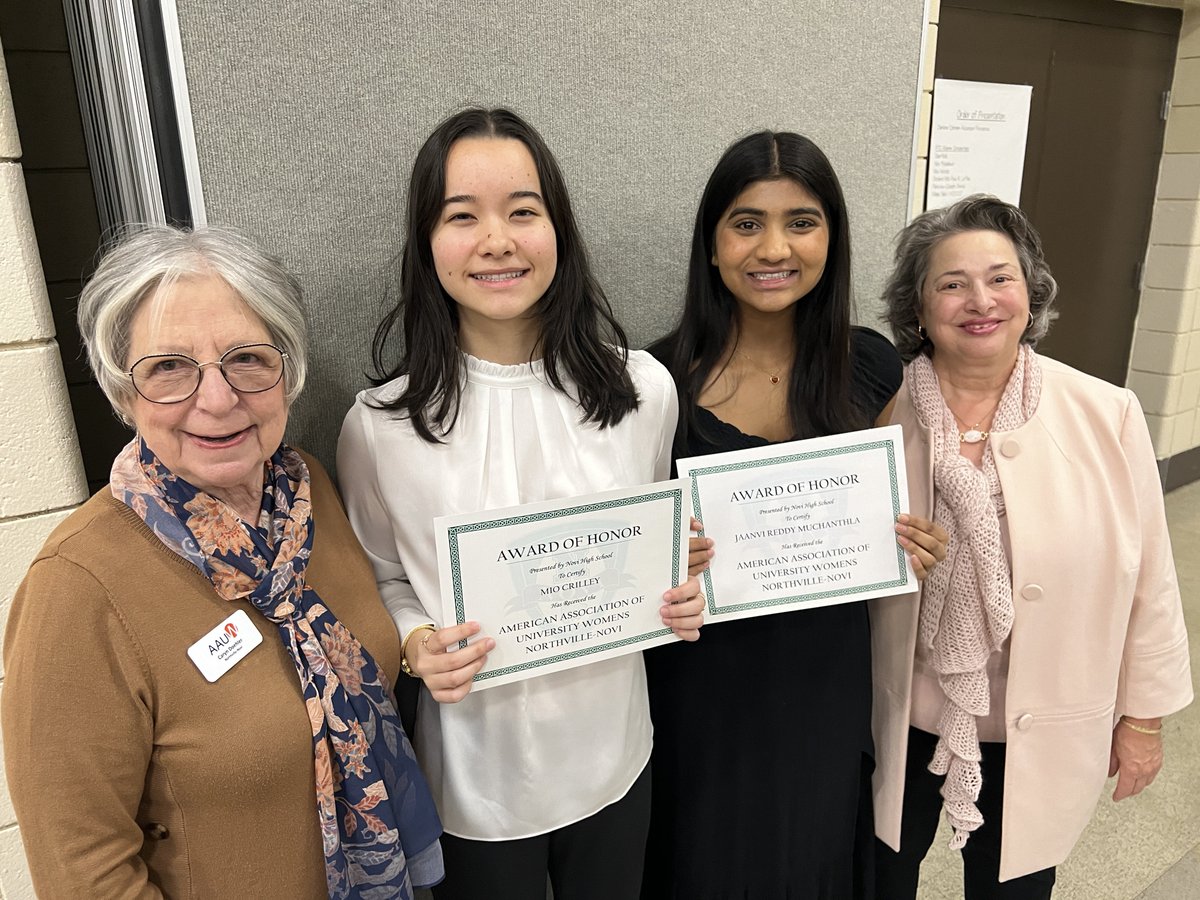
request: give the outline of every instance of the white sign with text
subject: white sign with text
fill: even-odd
[[[1032,88],[1022,85],[935,79],[926,209],[935,209],[949,205],[971,194],[987,193],[1017,206],[1020,200]]]

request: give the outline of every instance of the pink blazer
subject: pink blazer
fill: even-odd
[[[1175,712],[1193,700],[1187,639],[1154,453],[1136,395],[1041,356],[1044,381],[1037,413],[1019,429],[989,436],[1006,504],[1011,544],[1015,611],[1005,705],[1007,743],[1000,881],[1062,863],[1088,823],[1107,777],[1112,728],[1118,716],[1155,717]],[[877,837],[895,849],[899,842],[913,663],[917,630],[918,594],[871,600],[874,683],[873,725],[877,756],[873,787]],[[903,425],[911,511],[926,518],[933,514],[931,439],[915,415],[906,381],[899,393],[891,422]]]

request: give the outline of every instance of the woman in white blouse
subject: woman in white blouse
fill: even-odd
[[[486,635],[451,650],[480,631],[475,622],[442,628],[433,518],[648,483],[668,477],[677,410],[675,389],[665,369],[644,352],[630,351],[589,266],[559,168],[537,132],[509,110],[468,109],[442,122],[418,152],[410,185],[398,304],[376,333],[374,352],[383,383],[361,394],[346,418],[339,445],[338,470],[350,520],[373,562],[381,594],[400,630],[405,671],[423,680],[415,743],[443,817],[446,879],[434,892],[444,899],[543,897],[548,872],[558,898],[632,898],[638,896],[648,819],[651,731],[642,658],[632,654],[471,694],[471,681],[495,643]],[[684,639],[697,639],[704,605],[694,578],[664,593],[663,621]],[[405,347],[395,368],[386,363],[388,339],[399,330]]]

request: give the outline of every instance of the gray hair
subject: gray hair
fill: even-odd
[[[885,316],[892,329],[897,350],[906,363],[931,346],[918,330],[922,308],[922,290],[927,277],[932,252],[940,241],[955,234],[972,231],[994,231],[1008,237],[1014,245],[1027,287],[1032,321],[1020,341],[1034,346],[1045,336],[1058,313],[1050,308],[1057,293],[1057,285],[1044,258],[1040,236],[1024,213],[1017,207],[989,195],[975,194],[944,208],[925,212],[913,219],[898,235],[893,270],[884,288]]]
[[[165,297],[170,286],[181,277],[213,275],[222,279],[265,324],[273,342],[287,354],[284,381],[286,402],[290,404],[299,394],[305,381],[307,365],[307,319],[300,285],[276,257],[269,255],[237,231],[213,227],[186,229],[165,225],[134,225],[122,234],[105,255],[81,295],[78,304],[78,323],[93,373],[116,412],[128,424],[127,408],[135,393],[126,366],[131,341],[130,326],[136,310],[145,299],[154,296]]]

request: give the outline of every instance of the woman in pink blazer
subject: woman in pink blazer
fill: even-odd
[[[1033,352],[1049,327],[1056,285],[1043,258],[1039,236],[1019,208],[980,194],[918,217],[902,231],[885,297],[898,348],[907,365],[891,419],[904,427],[911,510],[944,526],[950,534],[947,558],[925,580],[918,604],[910,596],[873,600],[874,726],[878,763],[874,781],[879,898],[915,897],[920,867],[944,810],[963,855],[966,898],[1050,897],[1056,865],[1066,858],[1093,812],[1106,777],[1118,776],[1114,799],[1135,795],[1152,782],[1162,764],[1161,719],[1192,701],[1188,647],[1154,454],[1136,396]]]

